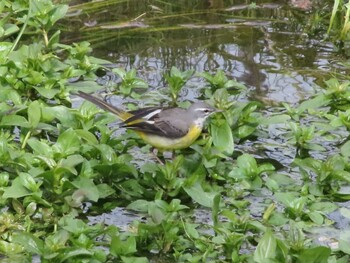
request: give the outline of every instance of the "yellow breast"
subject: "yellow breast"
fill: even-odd
[[[198,138],[202,131],[202,128],[199,127],[195,125],[194,125],[190,127],[189,131],[184,137],[178,138],[168,138],[155,135],[146,134],[141,132],[138,132],[141,138],[147,143],[161,150],[173,150],[186,148],[188,147]]]

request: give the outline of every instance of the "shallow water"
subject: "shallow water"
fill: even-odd
[[[256,5],[245,5],[246,1],[185,1],[165,1],[147,0],[114,1],[103,1],[98,8],[87,9],[77,5],[70,9],[70,21],[62,40],[68,43],[76,41],[87,40],[93,44],[93,56],[107,59],[117,66],[128,70],[134,67],[142,79],[149,83],[151,92],[156,92],[166,86],[163,76],[173,65],[182,71],[192,69],[198,72],[215,72],[219,69],[223,70],[229,78],[233,78],[245,84],[250,90],[249,95],[251,100],[256,100],[273,105],[280,102],[297,103],[306,99],[316,93],[322,92],[324,81],[335,75],[340,80],[350,73],[348,68],[343,66],[345,59],[336,53],[336,49],[331,42],[325,40],[326,25],[318,19],[324,15],[329,14],[332,7],[332,1],[315,1],[310,6],[308,1],[256,1]],[[266,156],[283,164],[292,173],[299,174],[288,167],[295,157],[295,152],[278,140],[279,127],[271,131],[272,138],[241,145],[242,151],[249,152],[249,146],[254,151],[263,143]],[[131,214],[119,207],[109,213],[89,218],[91,223],[103,221],[107,224],[114,224],[125,230],[129,224],[140,216]],[[192,77],[181,94],[181,100],[194,99],[199,95],[199,88],[206,86],[200,77]],[[261,214],[265,208],[264,200],[266,195],[251,201],[257,214]],[[206,223],[210,215],[210,211],[196,210],[195,214],[202,223]],[[341,228],[343,220],[338,211],[328,216]],[[328,233],[321,233],[315,228],[314,239],[326,244],[332,241],[322,239]],[[339,232],[337,227],[331,237],[336,238]],[[327,154],[333,152],[330,145]]]
[[[256,1],[255,5],[245,5],[246,1],[225,1],[221,0],[201,1],[162,1],[132,0],[128,1],[106,1],[100,6],[88,9],[78,5],[72,7],[70,11],[70,23],[63,37],[64,41],[70,43],[74,41],[89,40],[94,46],[93,56],[110,60],[118,66],[127,69],[136,68],[139,76],[147,81],[152,89],[161,89],[166,85],[162,75],[174,65],[181,70],[193,69],[199,72],[215,72],[219,69],[224,70],[228,77],[241,81],[252,90],[250,95],[253,99],[268,102],[286,102],[295,103],[308,97],[323,87],[323,81],[335,74],[339,79],[350,71],[342,66],[343,59],[335,53],[332,43],[324,41],[326,26],[316,19],[330,12],[332,3],[322,2],[308,5],[309,1]],[[182,99],[192,99],[197,96],[197,88],[205,86],[201,79],[193,78],[187,85],[182,95]]]

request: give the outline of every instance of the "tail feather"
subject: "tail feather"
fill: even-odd
[[[85,99],[98,106],[104,110],[108,111],[116,115],[123,121],[124,121],[133,116],[134,115],[123,110],[113,106],[104,101],[103,100],[86,93],[81,91],[80,91],[76,94],[79,96]]]

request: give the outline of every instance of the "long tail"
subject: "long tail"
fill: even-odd
[[[123,110],[113,106],[98,98],[84,92],[80,91],[75,95],[77,95],[85,99],[98,106],[104,110],[111,112],[116,115],[123,121],[124,121],[133,116],[134,115]]]

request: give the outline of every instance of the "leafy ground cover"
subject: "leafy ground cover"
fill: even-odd
[[[83,262],[330,262],[349,262],[350,252],[349,211],[350,188],[349,143],[350,115],[350,81],[326,80],[322,92],[296,106],[287,104],[268,106],[247,99],[248,91],[243,84],[228,78],[219,70],[216,74],[188,72],[182,72],[175,68],[163,75],[169,86],[154,96],[157,102],[160,97],[170,104],[186,106],[187,102],[181,102],[180,91],[192,76],[200,77],[208,84],[200,92],[198,99],[207,100],[223,112],[212,117],[206,131],[198,141],[188,149],[176,152],[174,159],[167,159],[165,165],[158,164],[149,153],[149,149],[133,132],[121,132],[111,124],[116,118],[87,102],[72,108],[75,90],[104,91],[128,102],[123,105],[130,110],[138,107],[137,103],[147,91],[147,83],[139,77],[135,70],[129,71],[108,67],[109,62],[90,56],[91,49],[88,42],[65,45],[59,42],[60,32],[54,24],[65,15],[69,6],[55,4],[48,0],[38,1],[1,1],[0,84],[0,194],[0,253],[4,262]],[[101,221],[92,224],[89,217],[107,213],[117,206],[133,212],[134,220],[124,228]],[[106,89],[95,82],[101,72],[118,76],[118,80]],[[211,217],[206,220],[198,216],[200,210]]]

